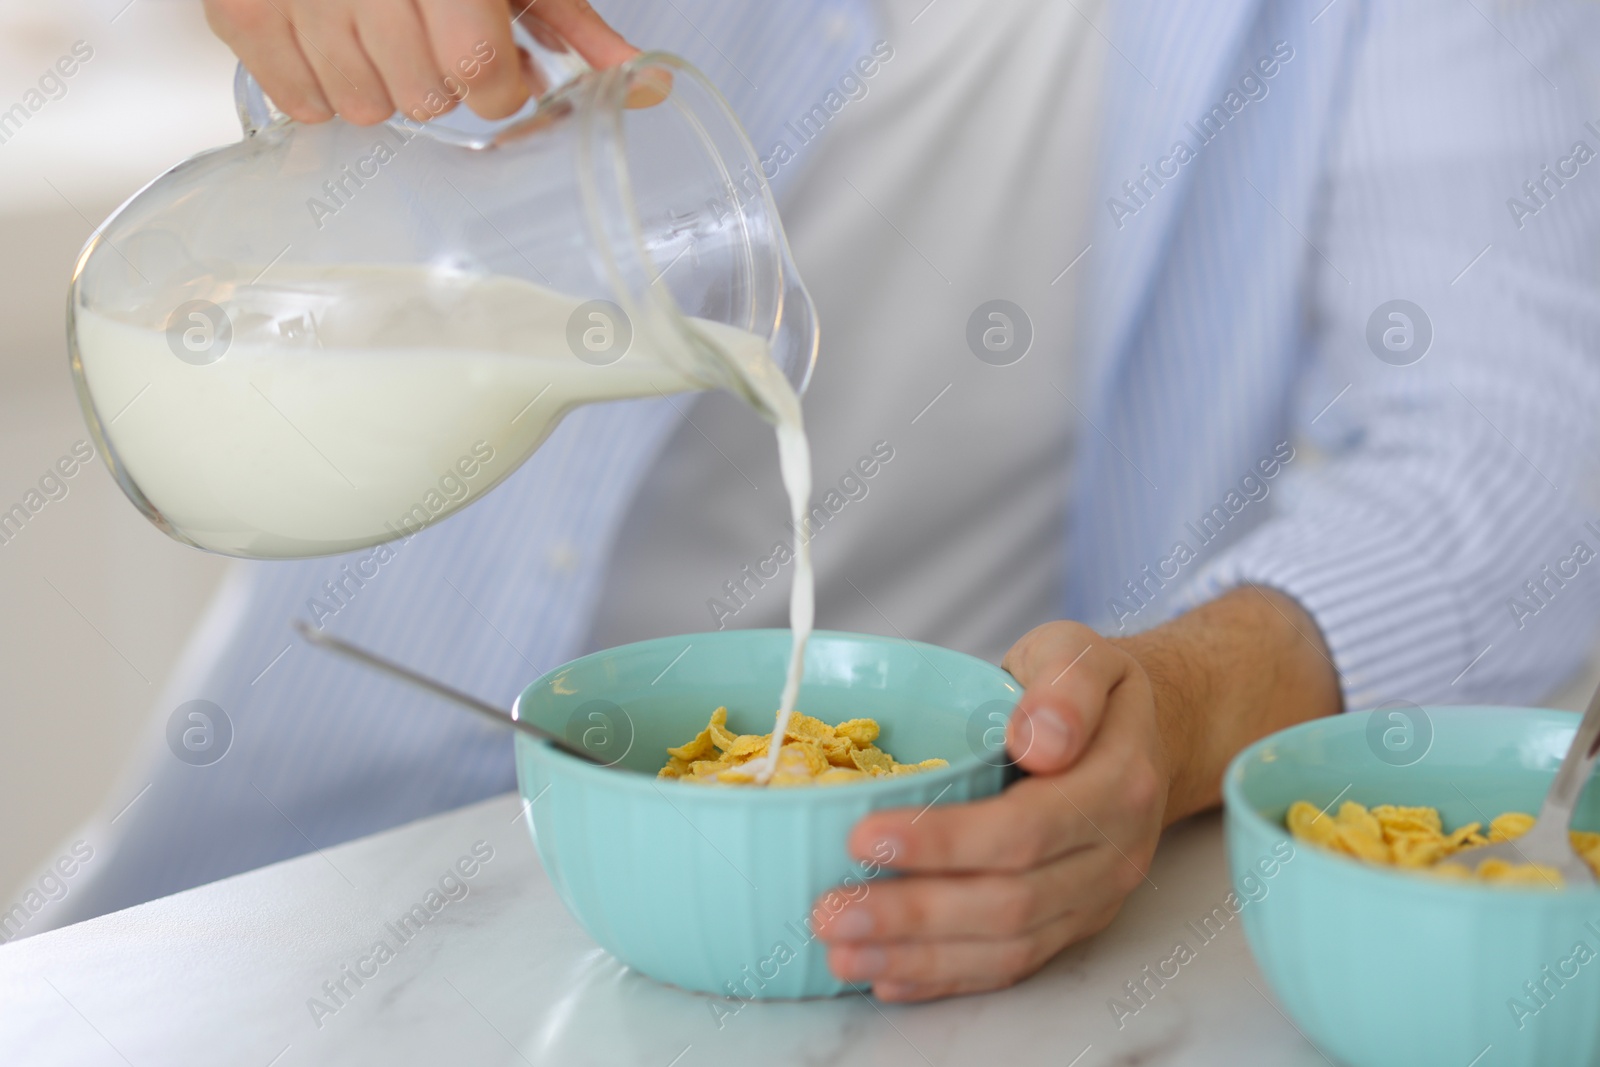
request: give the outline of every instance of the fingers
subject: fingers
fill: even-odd
[[[885,980],[873,983],[872,992],[879,1000],[887,1002],[915,1002],[988,992],[1013,984],[1000,985],[972,979],[959,979],[925,983]]]
[[[512,38],[511,13],[504,0],[417,0],[437,69],[464,82],[468,107],[486,119],[503,118],[516,112],[529,98],[531,90],[523,71],[521,58]],[[550,0],[541,0],[541,10]]]
[[[1079,934],[1080,918],[1067,914],[1024,936],[983,940],[955,940],[829,945],[828,965],[836,976],[847,982],[915,983],[919,985],[962,984],[988,989],[1008,985],[1030,975]]]
[[[544,41],[550,29],[569,44],[595,69],[604,69],[619,65],[638,55],[639,51],[606,23],[585,0],[539,0],[537,9],[521,0],[509,0],[516,17],[537,39],[554,47],[557,41]],[[630,108],[651,107],[666,99],[672,88],[672,73],[657,66],[637,71],[631,77],[624,104]]]
[[[1094,832],[1083,815],[1046,779],[1024,779],[1000,795],[971,803],[933,806],[923,810],[893,809],[869,814],[855,826],[848,841],[851,854],[862,861],[874,860],[889,852],[893,857],[889,865],[902,872],[980,872],[1028,870],[1094,840]]]
[[[1017,874],[982,874],[893,879],[872,883],[866,894],[829,914],[821,902],[814,911],[818,936],[831,944],[1014,937],[1025,935],[1083,906],[1105,875],[1108,864],[1118,859],[1109,849],[1082,848],[1040,867]]]
[[[299,122],[316,123],[332,119],[334,112],[300,48],[290,21],[275,8],[258,0],[206,0],[205,10],[208,23],[217,36],[231,47],[265,92],[280,109]]]
[[[394,113],[395,107],[376,68],[358,39],[354,14],[341,3],[299,4],[294,10],[297,43],[315,75],[323,95],[342,118],[355,125],[371,125],[384,121]]]
[[[356,18],[356,32],[362,46],[377,68],[394,109],[418,121],[423,121],[448,111],[454,107],[464,89],[457,79],[446,82],[435,60],[420,14],[411,0],[403,0],[389,9],[362,8]]]
[[[519,13],[525,10],[537,11],[537,18],[561,35],[594,68],[603,69],[619,65],[640,52],[607,24],[586,0],[539,0],[536,8],[516,0],[511,0],[513,10]],[[520,17],[532,18],[532,13]]]
[[[363,126],[383,121],[398,109],[417,119],[431,118],[449,110],[464,97],[477,114],[493,120],[513,114],[525,104],[538,83],[512,37],[512,14],[526,18],[536,33],[550,26],[595,68],[611,67],[639,54],[583,0],[539,0],[538,23],[525,0],[262,0],[204,0],[208,20],[218,36],[230,45],[280,109],[301,122],[321,122],[336,114]],[[671,84],[664,73],[629,89],[628,106],[648,106],[664,98]]]
[[[1015,645],[1005,658],[1005,666],[1027,687],[1007,728],[1007,750],[1022,768],[1035,775],[1059,773],[1074,765],[1089,745],[1103,717],[1109,696],[1129,675],[1134,665],[1130,656],[1088,628],[1068,621],[1038,627]]]
[[[1096,645],[1106,644],[1105,639],[1089,627],[1070,621],[1057,621],[1035,627],[1016,642],[1003,657],[1002,666],[1027,688],[1041,682],[1053,683],[1063,677],[1063,672],[1075,664],[1084,650]]]
[[[851,963],[855,966],[876,964],[880,977],[872,979],[874,995],[884,1001],[917,1001],[1003,989],[1036,972],[1065,946],[1099,931],[1111,922],[1120,908],[1118,901],[1092,914],[1068,917],[1026,938],[1000,942],[938,942],[913,946],[893,946],[880,957],[869,956]],[[840,968],[846,966],[841,952]],[[830,967],[835,961],[830,949]]]

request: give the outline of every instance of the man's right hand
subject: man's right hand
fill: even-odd
[[[338,116],[358,125],[376,124],[398,112],[422,120],[444,113],[463,100],[480,116],[494,120],[515,113],[538,87],[512,40],[513,15],[526,24],[535,17],[531,6],[517,0],[203,0],[209,25],[235,52],[279,108],[300,122],[316,123]],[[583,0],[538,0],[537,18],[560,35],[595,68],[618,65],[638,53]]]

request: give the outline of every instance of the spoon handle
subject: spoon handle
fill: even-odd
[[[604,766],[603,761],[563,738],[480,699],[378,655],[348,641],[314,628],[301,619],[295,619],[292,624],[298,633],[310,643],[335,652],[434,694],[465,708],[545,742],[574,757]]]
[[[1549,823],[1552,828],[1564,831],[1568,828],[1577,802],[1600,754],[1600,689],[1596,690],[1579,725],[1569,749],[1557,773],[1546,797],[1538,819],[1539,824]]]

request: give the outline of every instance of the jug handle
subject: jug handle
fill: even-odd
[[[512,22],[513,37],[524,65],[531,68],[545,88],[515,114],[489,124],[491,133],[527,120],[555,93],[592,68],[557,32],[530,15]],[[237,66],[234,81],[235,104],[244,137],[248,139],[266,130],[294,121],[268,97],[256,79],[241,63]],[[420,124],[405,119],[397,113],[389,122],[405,121],[408,129],[420,129],[444,140],[456,143],[475,143],[493,138],[480,136],[465,136],[454,131],[446,132],[427,123]]]

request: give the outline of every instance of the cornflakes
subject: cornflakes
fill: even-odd
[[[1492,843],[1513,840],[1527,832],[1536,821],[1532,815],[1511,811],[1492,819],[1486,836],[1481,823],[1473,821],[1445,834],[1441,817],[1435,808],[1379,805],[1370,809],[1353,801],[1344,802],[1335,816],[1305,801],[1297,801],[1289,808],[1284,821],[1294,838],[1374,864],[1426,870],[1430,875],[1453,880],[1468,880],[1537,887],[1561,886],[1562,878],[1554,868],[1536,864],[1516,864],[1490,857],[1469,868],[1467,850]],[[1600,877],[1600,832],[1570,831],[1574,849]]]
[[[900,763],[874,744],[880,734],[879,724],[873,719],[850,719],[833,727],[816,718],[795,712],[791,714],[770,786],[827,785],[864,781],[879,777],[903,775],[948,766],[946,759],[930,759],[908,764]],[[669,759],[657,776],[701,783],[747,784],[755,782],[754,761],[766,757],[772,743],[771,735],[734,735],[727,727],[727,709],[721,706],[713,712],[706,728],[684,745],[667,749]]]

